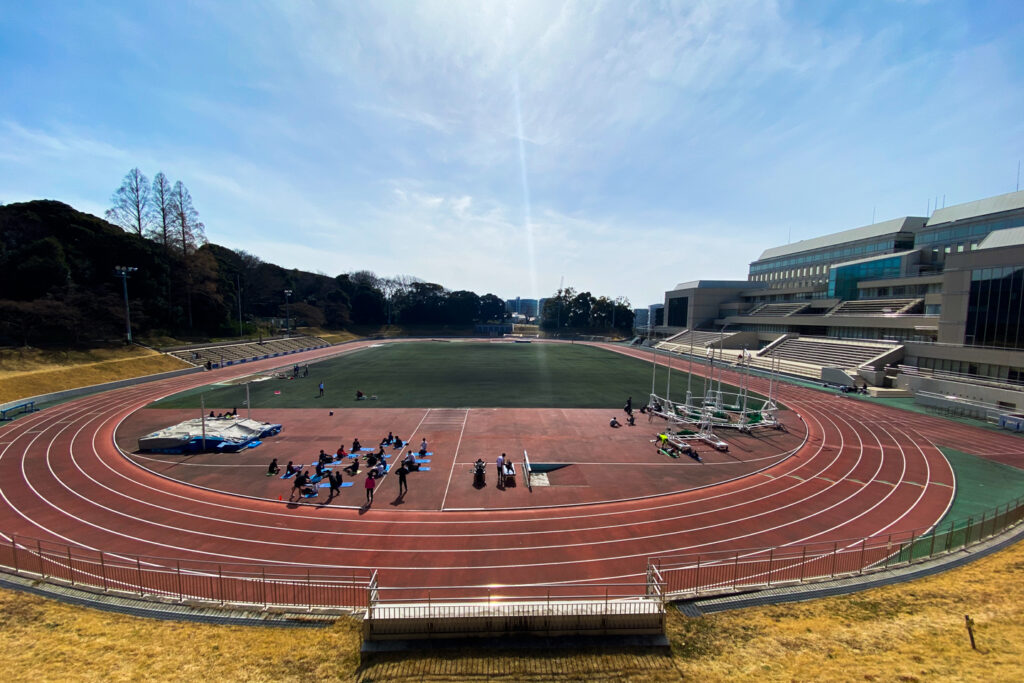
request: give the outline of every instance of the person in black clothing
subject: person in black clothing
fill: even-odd
[[[328,475],[330,486],[330,496],[331,498],[340,493],[340,489],[343,482],[342,476],[340,472],[330,472]]]
[[[278,474],[280,471],[280,469],[277,462],[277,458],[274,458],[268,467],[267,476],[272,476]]]
[[[408,491],[407,482],[407,477],[408,471],[404,465],[395,470],[395,471],[398,476],[399,490],[399,497],[403,496]]]
[[[355,455],[361,450],[361,445],[357,437],[353,441],[351,449],[351,453]]]
[[[295,475],[292,492],[290,496],[290,501],[298,491],[299,496],[302,497],[303,489],[308,482],[308,477],[304,472],[300,472]]]
[[[624,412],[631,416],[632,412],[632,396],[628,397],[624,407]]]
[[[316,464],[316,476],[322,478],[324,471],[324,466],[323,461],[318,461]]]

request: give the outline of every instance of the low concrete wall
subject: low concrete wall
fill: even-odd
[[[911,391],[915,394],[922,391],[987,403],[1001,405],[1008,411],[1024,409],[1024,391],[1018,391],[985,386],[945,379],[939,379],[916,375],[900,373],[897,379],[897,387]]]
[[[180,370],[105,383],[23,398],[0,405],[0,411],[30,401],[34,401],[38,404],[63,401],[81,396],[159,380],[171,378],[204,371],[203,367],[194,367]]]

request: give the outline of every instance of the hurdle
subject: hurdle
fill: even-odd
[[[529,490],[532,494],[531,475],[532,471],[527,451],[524,448],[524,453],[523,457],[524,461],[524,465],[523,469],[525,482]]]

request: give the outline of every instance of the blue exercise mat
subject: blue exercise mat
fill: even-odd
[[[285,474],[280,477],[282,479],[288,479],[295,475],[294,471],[292,474]]]
[[[368,452],[373,451],[375,450],[371,447],[362,447],[361,446],[360,451],[364,452]]]
[[[418,464],[424,464],[429,463],[432,461],[429,459],[418,459],[418,458],[414,461]]]
[[[416,470],[412,470],[415,471],[430,471],[431,468],[429,467],[420,467]]]

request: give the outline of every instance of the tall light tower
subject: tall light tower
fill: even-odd
[[[130,313],[127,286],[127,278],[129,274],[138,270],[138,267],[122,266],[115,266],[115,277],[122,278],[125,307],[126,325],[126,343],[132,344],[132,334],[130,322]]]
[[[293,292],[289,289],[285,289],[284,293],[286,301],[286,338],[290,338],[290,316],[289,299]]]

